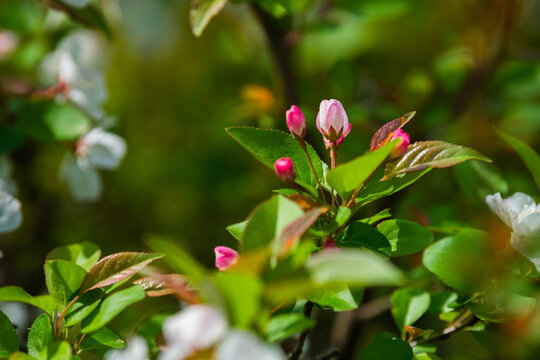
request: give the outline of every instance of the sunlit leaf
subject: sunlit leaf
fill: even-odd
[[[40,308],[48,314],[52,316],[53,313],[56,307],[57,301],[53,297],[49,295],[45,295],[33,297],[21,288],[16,286],[8,286],[0,288],[0,301],[7,302],[20,302],[24,303]]]
[[[38,316],[32,325],[28,334],[28,342],[27,340],[28,353],[33,356],[39,357],[39,355],[43,350],[47,348],[48,344],[54,340],[53,331],[51,321],[49,317],[45,314],[40,314],[42,315]]]
[[[69,327],[73,326],[77,324],[90,314],[99,304],[101,299],[106,293],[101,289],[95,289],[85,293],[81,296],[74,302],[66,313],[64,327]]]
[[[240,241],[242,237],[243,233],[248,222],[248,220],[246,220],[239,223],[233,224],[228,226],[226,229],[234,238]]]
[[[198,37],[200,36],[212,18],[218,14],[228,1],[226,0],[191,0],[190,21],[192,30],[194,35]]]
[[[363,289],[355,289],[353,292],[347,285],[337,285],[336,287],[328,289],[323,289],[315,292],[309,295],[309,300],[315,303],[325,309],[329,309],[335,312],[352,310],[357,308],[363,297]]]
[[[88,350],[107,349],[114,348],[116,349],[125,347],[125,343],[119,335],[107,327],[103,327],[93,332],[88,334],[87,334],[81,342],[80,347],[81,350]]]
[[[4,313],[0,311],[0,358],[7,358],[11,352],[15,352],[19,350],[19,340],[17,336],[16,332],[10,320]]]
[[[370,143],[370,150],[374,150],[386,144],[390,139],[396,130],[400,129],[412,119],[416,113],[415,111],[406,114],[399,118],[393,120],[387,123],[380,128],[373,136]]]
[[[266,327],[266,337],[269,342],[278,342],[305,331],[311,328],[314,324],[313,320],[305,318],[302,314],[294,313],[288,314],[281,314],[271,318]]]
[[[428,310],[430,303],[430,294],[422,289],[411,287],[403,288],[397,290],[393,293],[391,301],[392,307],[392,314],[399,329],[403,332],[405,331],[405,327],[411,325],[415,322]]]
[[[133,283],[140,286],[145,291],[147,296],[151,297],[155,297],[167,295],[174,295],[181,300],[190,303],[198,303],[198,298],[195,292],[190,287],[185,277],[179,274],[157,274],[141,278]]]
[[[339,247],[350,248],[363,248],[377,251],[387,256],[392,255],[392,249],[391,244],[386,237],[370,225],[367,223],[360,221],[352,222],[345,231],[343,238],[336,242]]]
[[[76,264],[63,260],[47,260],[44,267],[46,284],[50,295],[57,299],[59,305],[59,309],[63,310],[75,295],[77,295],[82,282],[86,275],[86,271]]]
[[[427,247],[433,240],[433,235],[430,231],[418,224],[412,221],[391,219],[381,222],[377,227],[377,229],[390,243],[392,247],[391,256],[403,256],[416,253]]]
[[[282,231],[279,241],[280,252],[287,252],[294,244],[315,222],[321,215],[325,209],[320,207],[307,211],[304,215],[303,215],[296,219]]]
[[[101,253],[100,249],[94,244],[90,242],[83,242],[55,248],[47,255],[47,259],[50,260],[59,259],[69,261],[78,265],[87,271],[99,260]]]
[[[442,168],[450,167],[469,160],[478,160],[487,162],[491,162],[491,160],[475,150],[467,147],[456,145],[441,141],[426,141],[422,142],[417,142],[409,145],[407,152],[405,155],[387,164],[385,170],[385,178],[408,172],[420,171],[429,167]]]

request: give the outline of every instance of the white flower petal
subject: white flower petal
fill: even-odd
[[[0,191],[0,233],[10,232],[16,230],[20,225],[22,221],[21,203],[16,199],[9,193],[5,191]]]
[[[6,191],[13,195],[17,193],[17,187],[11,177],[12,165],[9,159],[6,155],[0,155],[0,191]]]
[[[491,211],[497,215],[507,226],[512,227],[513,223],[512,219],[516,214],[513,215],[506,201],[501,198],[500,192],[495,194],[486,196],[485,200]]]
[[[226,334],[228,330],[228,324],[226,319],[221,312],[212,306],[204,305],[191,305],[179,313],[168,318],[165,322],[163,328],[163,334],[169,351],[177,351],[181,354],[188,354],[194,351],[207,349],[217,344]]]
[[[528,236],[523,236],[512,232],[511,239],[511,243],[514,248],[524,256],[528,258],[536,267],[539,272],[540,270],[540,236],[534,236],[536,237]]]
[[[260,360],[284,360],[285,356],[279,347],[267,344],[250,332],[238,330],[232,330],[218,348],[216,360],[251,360],[255,359]]]
[[[120,136],[106,131],[101,128],[95,128],[84,136],[81,140],[88,149],[86,155],[90,164],[98,168],[109,169],[117,169],[126,154],[127,147],[126,143]]]
[[[68,184],[72,196],[78,201],[95,201],[100,197],[102,190],[102,186],[101,179],[97,171],[91,165],[86,158],[80,157],[76,158],[71,154],[66,154],[62,162],[60,169],[60,179],[64,181]]]
[[[127,346],[122,350],[111,350],[106,353],[104,359],[107,360],[145,360],[149,359],[149,353],[148,346],[147,342],[141,336],[136,336],[127,341]]]

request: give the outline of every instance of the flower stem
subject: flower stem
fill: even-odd
[[[331,170],[335,169],[336,165],[336,162],[337,150],[335,145],[332,145],[330,148],[331,166]],[[331,194],[332,200],[332,211],[334,208],[335,204],[335,200],[334,195],[332,190]]]
[[[328,206],[324,192],[324,190],[321,184],[308,152],[307,149],[306,143],[301,144],[301,145],[305,153],[308,160],[310,166],[317,182],[323,200],[326,207],[328,207]]]
[[[309,333],[309,329],[299,335],[297,341],[297,342],[292,352],[289,357],[289,360],[298,360],[302,354],[303,348],[305,341],[306,340]],[[309,319],[311,316],[312,311],[314,304],[314,303],[308,300],[304,306],[303,313],[304,311],[304,316]]]

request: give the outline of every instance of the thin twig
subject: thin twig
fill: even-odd
[[[289,357],[289,360],[298,360],[300,357],[302,353],[305,341],[309,333],[309,330],[306,330],[306,331],[300,334],[297,339],[297,342],[294,348]],[[304,311],[304,316],[309,319],[311,316],[312,311],[314,304],[314,303],[308,300],[304,306],[303,313]]]
[[[419,344],[430,342],[447,338],[453,334],[462,330],[466,327],[473,324],[480,320],[474,316],[470,310],[466,310],[453,322],[442,330],[438,332],[433,334],[427,339],[421,338],[414,340],[409,343],[411,347],[413,347]]]
[[[328,206],[324,192],[324,190],[321,184],[311,159],[307,150],[307,145],[306,147],[305,141],[304,144],[302,146],[314,175],[321,193],[325,206],[328,207]]]

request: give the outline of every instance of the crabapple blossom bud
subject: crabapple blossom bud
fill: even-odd
[[[400,157],[406,154],[408,146],[410,142],[410,135],[401,129],[398,129],[394,134],[390,140],[391,141],[398,139],[400,140],[400,141],[392,151],[390,154],[390,158],[393,159]]]
[[[215,256],[215,265],[220,271],[224,271],[233,265],[238,261],[239,255],[237,251],[228,247],[224,246],[218,246],[214,248]]]
[[[301,110],[296,106],[292,105],[290,109],[286,113],[286,120],[287,126],[289,130],[293,136],[300,141],[304,139],[306,132],[306,125],[305,118]]]
[[[316,123],[318,130],[322,133],[325,138],[331,142],[337,142],[341,138],[343,134],[350,130],[348,117],[341,103],[337,100],[331,99],[333,100],[323,100],[320,105],[319,111],[317,115]]]
[[[328,240],[324,243],[323,250],[324,251],[339,251],[339,247],[337,246],[333,240]]]
[[[291,159],[289,158],[279,158],[274,164],[274,166],[275,172],[279,179],[285,182],[290,182],[294,181],[295,175],[294,166]]]

